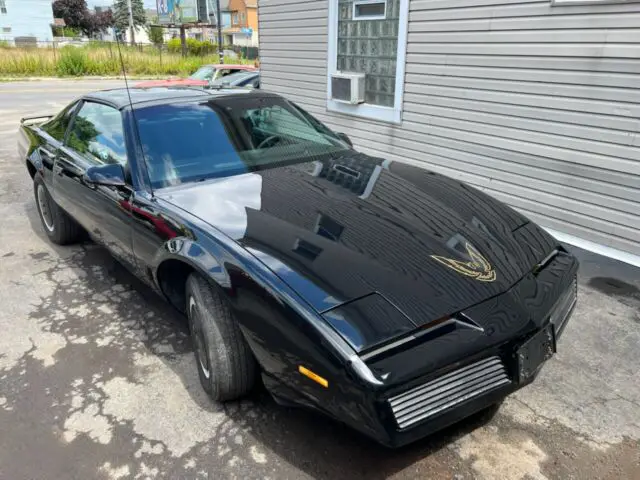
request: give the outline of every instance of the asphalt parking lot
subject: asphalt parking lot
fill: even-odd
[[[190,341],[183,321],[133,278],[101,248],[89,243],[71,247],[57,247],[48,242],[37,217],[30,178],[15,149],[18,120],[28,114],[54,112],[78,95],[94,89],[121,86],[121,81],[43,81],[0,83],[0,369],[0,479],[187,478],[434,478],[469,479],[640,478],[640,270],[578,250],[582,263],[579,286],[580,303],[561,340],[558,354],[546,365],[536,382],[508,398],[496,413],[478,415],[414,445],[395,451],[382,448],[344,427],[307,412],[279,407],[263,392],[239,403],[215,405],[201,392]]]

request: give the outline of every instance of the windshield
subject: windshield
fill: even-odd
[[[147,107],[136,112],[140,138],[153,189],[210,178],[230,176],[290,164],[329,158],[351,148],[333,132],[294,104],[278,97],[253,97],[249,99],[235,96],[198,103],[180,103]]]
[[[211,81],[214,77],[215,69],[210,66],[205,66],[200,68],[189,77],[191,79],[205,81]]]

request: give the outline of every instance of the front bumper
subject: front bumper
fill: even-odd
[[[531,383],[553,352],[541,353],[539,366],[523,376],[522,361],[522,349],[525,344],[530,344],[532,339],[545,339],[550,335],[554,339],[553,351],[575,308],[577,297],[577,284],[574,282],[558,302],[559,317],[551,316],[545,325],[525,338],[512,342],[493,355],[487,354],[447,374],[438,377],[417,387],[378,402],[378,408],[387,436],[376,440],[390,447],[399,447],[415,441],[447,427],[501,401],[511,393]]]

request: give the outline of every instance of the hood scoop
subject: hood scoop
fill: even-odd
[[[407,317],[381,295],[377,293],[371,294],[338,306],[322,314],[323,318],[342,336],[347,340],[356,351],[360,352],[388,340],[413,331],[417,326]]]
[[[463,314],[437,319],[421,325],[415,323],[379,293],[373,293],[342,304],[322,313],[323,318],[366,360],[391,351],[426,335],[436,337],[456,329],[470,329],[484,334],[484,329],[470,318]]]

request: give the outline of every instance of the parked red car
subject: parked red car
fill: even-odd
[[[258,69],[253,65],[236,64],[214,64],[210,65],[205,65],[201,67],[189,77],[182,79],[178,78],[161,80],[152,80],[143,82],[136,84],[136,87],[144,88],[155,87],[180,86],[190,86],[203,87],[208,86],[211,82],[230,74],[242,71],[254,71]]]

